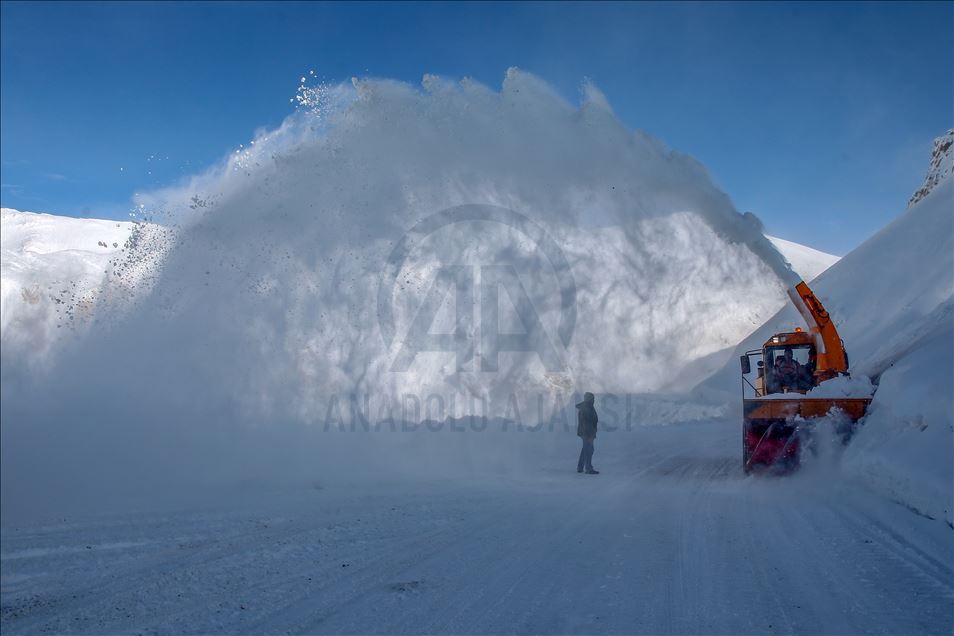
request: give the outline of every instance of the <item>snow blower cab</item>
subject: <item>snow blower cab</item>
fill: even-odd
[[[745,367],[750,355],[762,354],[757,363],[757,373],[753,387],[762,395],[797,392],[804,394],[816,386],[815,371],[817,367],[817,352],[812,337],[797,327],[794,332],[776,334],[766,343],[761,351],[749,352],[743,362],[743,372],[748,373]]]
[[[810,392],[819,385],[833,378],[848,374],[848,359],[843,344],[830,317],[804,281],[789,290],[790,297],[810,327],[809,333],[797,327],[794,331],[775,334],[766,341],[762,349],[749,351],[741,356],[743,400],[743,468],[747,474],[757,467],[775,466],[784,469],[793,469],[799,465],[802,443],[813,420],[836,411],[844,415],[842,419],[852,425],[863,417],[871,398],[812,397]]]

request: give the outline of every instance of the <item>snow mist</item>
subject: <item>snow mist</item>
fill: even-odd
[[[374,432],[374,423],[437,421],[481,415],[534,425],[571,405],[581,390],[621,393],[686,390],[697,361],[733,345],[781,306],[793,275],[752,216],[738,213],[698,162],[622,125],[599,90],[586,83],[578,108],[536,77],[510,69],[499,92],[469,80],[455,83],[428,76],[421,87],[381,79],[301,89],[297,113],[205,174],[137,201],[140,210],[163,225],[140,228],[140,241],[112,266],[97,316],[109,323],[76,342],[42,378],[4,396],[4,499],[30,479],[39,491],[100,493],[122,487],[133,493],[182,489],[197,483],[336,473],[379,474],[387,467],[492,465],[506,447],[486,435],[430,435],[426,443],[398,444]],[[356,428],[355,415],[373,425]]]

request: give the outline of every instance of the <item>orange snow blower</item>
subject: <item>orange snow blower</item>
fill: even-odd
[[[834,412],[842,414],[839,419],[848,428],[839,432],[846,441],[851,429],[865,414],[872,398],[824,397],[806,397],[807,393],[819,385],[835,377],[848,375],[848,358],[843,343],[829,314],[805,282],[801,281],[787,292],[809,327],[808,334],[797,327],[794,332],[776,333],[758,350],[747,351],[741,358],[743,401],[743,431],[742,435],[743,469],[747,474],[758,466],[777,466],[783,469],[798,468],[807,422]],[[752,373],[752,357],[757,358],[757,373],[753,383],[747,376]]]

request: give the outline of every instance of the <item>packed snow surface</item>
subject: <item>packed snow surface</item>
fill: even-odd
[[[952,629],[952,529],[842,480],[833,461],[805,465],[800,473],[782,478],[745,478],[738,464],[738,422],[732,419],[604,432],[597,437],[596,477],[573,472],[578,446],[572,432],[561,436],[557,453],[543,454],[535,432],[511,433],[498,441],[523,448],[519,472],[365,483],[355,474],[346,488],[329,481],[302,482],[295,487],[269,488],[250,485],[240,496],[225,490],[218,499],[169,512],[143,501],[143,512],[106,517],[62,513],[42,524],[4,527],[0,552],[3,575],[3,633],[343,633],[752,634],[950,634]]]

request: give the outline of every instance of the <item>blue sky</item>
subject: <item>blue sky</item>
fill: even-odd
[[[582,78],[589,77],[604,91],[622,121],[700,159],[741,210],[755,211],[773,234],[843,255],[898,214],[926,171],[932,139],[954,125],[954,3],[636,4],[489,4],[135,3],[2,3],[0,76],[0,145],[3,206],[81,216],[125,218],[132,195],[204,169],[250,138],[257,128],[275,126],[289,113],[298,78],[312,68],[326,82],[372,75],[419,82],[424,73],[473,78],[498,88],[508,67],[516,66],[539,75],[575,101]]]

